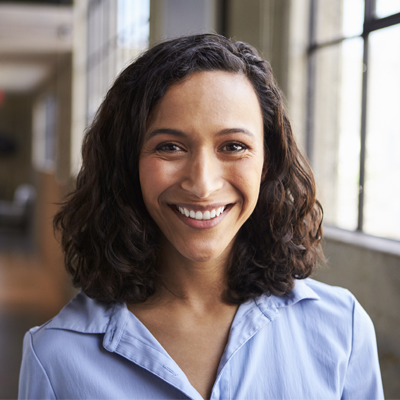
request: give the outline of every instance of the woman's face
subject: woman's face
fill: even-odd
[[[185,80],[170,87],[151,113],[139,162],[140,183],[146,208],[164,235],[164,250],[177,250],[182,257],[194,261],[210,261],[230,254],[234,240],[240,228],[253,212],[258,198],[264,160],[263,147],[263,121],[258,98],[250,82],[245,76],[221,71],[195,73]]]

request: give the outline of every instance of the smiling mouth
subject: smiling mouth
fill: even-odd
[[[211,220],[219,216],[225,211],[226,211],[228,207],[233,205],[229,204],[231,205],[222,206],[214,209],[204,211],[204,212],[196,210],[191,210],[184,207],[181,207],[175,206],[177,211],[178,211],[183,215],[188,218],[190,218],[196,220]]]

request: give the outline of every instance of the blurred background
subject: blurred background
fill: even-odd
[[[277,80],[284,93],[298,143],[310,160],[316,175],[319,196],[325,211],[325,250],[329,266],[322,266],[313,277],[326,283],[343,286],[352,291],[369,314],[375,325],[386,398],[400,398],[400,89],[400,0],[57,0],[49,1],[0,1],[0,399],[16,398],[23,335],[30,327],[44,323],[62,308],[75,293],[63,268],[63,258],[58,242],[53,238],[52,219],[63,196],[74,188],[74,178],[80,166],[80,149],[83,133],[117,74],[140,53],[163,39],[200,32],[215,32],[253,44],[271,63]]]

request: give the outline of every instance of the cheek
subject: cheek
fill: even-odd
[[[177,176],[176,171],[172,164],[157,158],[150,158],[144,157],[139,162],[139,175],[143,198],[147,207],[154,205],[149,203],[156,201],[164,191],[173,184]]]
[[[258,199],[262,175],[263,163],[259,162],[255,162],[251,162],[243,163],[240,168],[235,171],[233,177],[236,180],[237,184],[235,185],[244,198],[245,205],[252,207],[254,207]]]

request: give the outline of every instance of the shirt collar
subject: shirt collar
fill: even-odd
[[[296,280],[295,285],[290,294],[280,297],[272,295],[270,296],[264,295],[241,304],[236,314],[231,327],[228,343],[220,364],[218,374],[219,375],[226,364],[236,351],[261,329],[267,324],[279,317],[281,309],[294,305],[303,300],[318,300],[319,296],[309,287],[305,281]]]
[[[122,305],[106,304],[90,298],[82,292],[80,292],[61,310],[59,314],[50,321],[45,327],[45,329],[62,329],[74,331],[82,333],[97,334],[105,333],[111,316]]]
[[[126,305],[118,303],[108,305],[90,298],[81,292],[51,321],[46,325],[44,329],[62,329],[91,334],[104,334],[103,347],[110,352],[115,352],[151,372],[180,390],[192,399],[201,399],[201,397],[191,385],[186,377],[175,362],[135,316],[131,314]],[[281,297],[264,295],[241,304],[236,314],[231,327],[228,343],[222,356],[218,370],[216,382],[222,377],[222,371],[236,351],[255,335],[259,330],[279,316],[279,309],[291,306],[304,299],[319,299],[315,292],[303,281],[296,281],[293,291],[288,295]]]
[[[90,298],[81,292],[63,308],[59,314],[55,317],[46,325],[45,329],[62,329],[85,333],[96,334],[108,333],[113,342],[118,338],[118,333],[114,327],[117,321],[120,330],[125,324],[120,321],[126,320],[129,314],[129,312],[125,304],[106,304]],[[287,295],[280,297],[274,295],[270,296],[263,295],[253,300],[250,300],[240,306],[233,322],[232,327],[233,328],[254,309],[254,303],[264,316],[270,321],[276,318],[279,313],[279,309],[291,306],[302,300],[309,299],[319,300],[319,296],[307,285],[307,280],[296,280],[294,289]]]
[[[309,287],[306,280],[295,280],[295,285],[292,291],[288,294],[280,297],[272,295],[268,296],[264,295],[259,297],[254,300],[261,312],[270,320],[274,319],[279,309],[284,308],[295,305],[297,303],[303,300],[319,300],[320,298],[314,291],[311,287]]]

